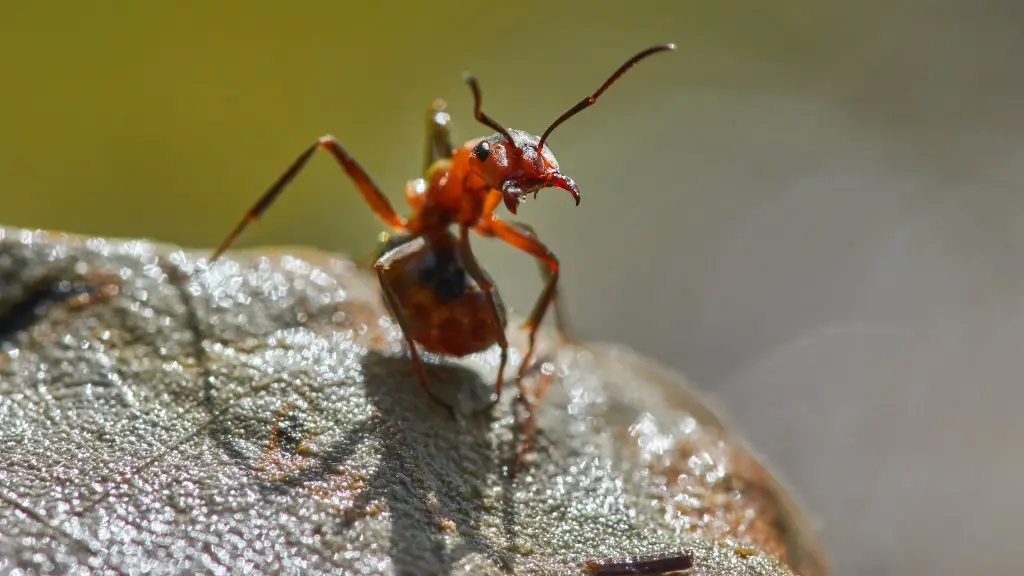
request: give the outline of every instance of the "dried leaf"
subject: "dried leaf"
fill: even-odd
[[[586,559],[692,551],[695,575],[782,574],[824,575],[827,571],[815,537],[782,489],[677,377],[624,349],[602,345],[561,346],[544,334],[539,365],[527,384],[548,386],[533,450],[523,466],[515,464],[519,430],[509,392],[492,416],[472,413],[491,394],[497,356],[495,350],[460,360],[428,356],[434,389],[459,404],[460,419],[452,420],[421,391],[397,330],[380,307],[375,278],[341,257],[311,252],[234,254],[208,268],[202,254],[157,244],[0,229],[0,565],[40,572],[269,574],[310,572],[434,574],[582,573]]]

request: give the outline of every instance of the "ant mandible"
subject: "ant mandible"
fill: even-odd
[[[248,223],[259,218],[320,147],[331,153],[354,182],[377,217],[395,230],[374,266],[384,302],[404,334],[422,389],[454,417],[453,408],[429,389],[425,369],[416,344],[431,352],[460,357],[485,350],[496,344],[501,348],[495,396],[488,409],[499,401],[508,354],[505,308],[491,279],[478,264],[470,248],[469,232],[496,238],[537,258],[547,282],[522,328],[528,330],[528,345],[517,375],[518,388],[534,351],[536,334],[549,306],[557,300],[558,260],[528,225],[499,219],[493,212],[502,202],[513,215],[527,195],[549,187],[564,189],[580,204],[580,191],[574,181],[563,173],[546,142],[552,131],[566,120],[595,103],[598,97],[634,64],[655,53],[675,49],[673,43],[646,48],[626,61],[595,91],[553,121],[539,138],[523,131],[506,128],[481,111],[481,92],[475,77],[467,73],[464,79],[473,92],[475,120],[496,131],[493,135],[471,140],[454,149],[449,139],[444,102],[436,102],[431,112],[425,176],[406,185],[406,200],[412,210],[409,217],[401,217],[356,160],[346,152],[332,135],[323,135],[310,145],[255,203],[209,259],[212,265],[233,243]],[[564,324],[556,301],[556,321],[564,338]],[[450,229],[458,226],[458,238]]]

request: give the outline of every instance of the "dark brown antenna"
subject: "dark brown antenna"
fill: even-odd
[[[481,111],[481,91],[476,79],[472,74],[466,73],[464,76],[464,80],[470,87],[473,93],[474,99],[474,116],[476,120],[489,127],[495,130],[507,139],[510,143],[514,143],[512,138],[507,129],[486,114]]]
[[[568,119],[595,103],[600,95],[630,68],[641,60],[656,53],[675,49],[675,44],[669,43],[648,48],[633,56],[623,64],[591,95],[585,98],[561,115],[546,129],[541,137],[537,146],[538,152],[541,151],[547,138],[555,128]]]

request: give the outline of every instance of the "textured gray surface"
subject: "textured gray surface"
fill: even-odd
[[[588,558],[693,549],[696,575],[789,574],[765,549],[773,549],[807,576],[825,573],[812,535],[785,495],[757,463],[719,428],[718,420],[687,391],[682,380],[625,351],[602,346],[559,349],[543,341],[544,366],[534,377],[549,379],[551,390],[541,412],[537,448],[512,481],[509,472],[516,440],[509,393],[493,418],[467,415],[453,422],[419,390],[397,332],[378,307],[373,281],[346,260],[322,254],[235,256],[207,269],[191,252],[141,242],[88,239],[0,228],[0,569],[35,572],[188,573],[407,573],[424,574],[573,573]],[[485,353],[460,362],[431,358],[437,391],[457,401],[465,415],[489,393],[497,353]],[[110,288],[110,274],[117,278],[117,294],[84,296],[89,286]]]

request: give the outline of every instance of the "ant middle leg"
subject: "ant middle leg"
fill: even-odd
[[[323,148],[331,153],[354,182],[375,215],[385,223],[400,231],[406,230],[407,222],[403,217],[397,214],[387,199],[361,166],[341,146],[333,136],[325,134],[301,153],[298,157],[245,214],[242,219],[211,256],[210,261],[215,261],[230,247],[249,223],[258,219],[269,207],[306,164],[318,148]]]

